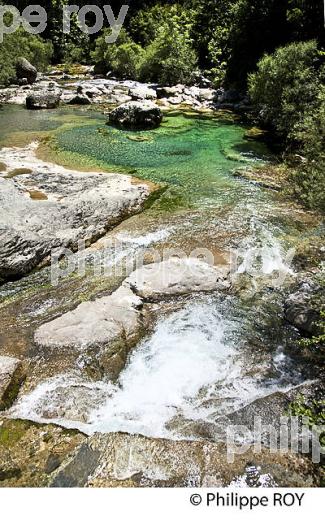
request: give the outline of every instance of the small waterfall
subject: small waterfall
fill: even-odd
[[[116,384],[108,382],[92,382],[83,380],[81,376],[66,374],[45,381],[29,394],[21,397],[11,412],[11,416],[30,419],[40,422],[54,422],[65,426],[78,428],[86,433],[122,431],[141,434],[151,437],[176,438],[191,438],[191,432],[180,433],[177,425],[170,427],[169,422],[180,419],[192,423],[198,421],[213,422],[215,417],[229,413],[256,399],[288,386],[288,381],[283,379],[283,371],[286,360],[280,350],[275,351],[274,359],[259,360],[258,374],[254,355],[243,339],[245,335],[242,318],[232,316],[233,301],[223,302],[207,296],[189,303],[182,309],[159,321],[152,335],[141,342],[131,355]],[[263,378],[263,369],[275,366],[274,376],[266,382]]]

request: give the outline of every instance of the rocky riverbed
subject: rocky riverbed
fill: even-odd
[[[14,112],[15,123],[43,126],[41,111],[48,108],[49,119],[59,126],[46,136],[56,140],[50,155],[67,161],[70,153],[95,161],[92,168],[62,167],[39,154],[39,144],[32,141],[22,147],[7,145],[16,133],[5,134],[6,146],[0,149],[0,400],[0,486],[224,486],[245,485],[245,467],[250,464],[261,467],[263,485],[294,486],[319,485],[319,468],[300,452],[270,453],[270,439],[264,439],[261,453],[254,452],[254,418],[257,414],[265,423],[278,428],[280,417],[288,416],[290,403],[301,395],[309,398],[322,395],[321,366],[297,347],[302,334],[318,334],[316,303],[323,295],[319,266],[322,249],[317,246],[317,262],[310,254],[321,233],[320,219],[254,183],[234,176],[235,169],[267,161],[267,149],[244,141],[245,130],[230,120],[218,120],[215,108],[248,110],[248,101],[236,93],[216,91],[208,85],[164,87],[90,76],[88,68],[78,79],[55,70],[51,76],[38,76],[37,82],[1,90],[2,103],[26,105],[31,117],[27,121],[24,110]],[[105,112],[120,104],[153,102],[165,115],[160,128],[122,130],[106,126],[107,117],[96,119],[87,109]],[[225,428],[240,425],[246,427],[246,436],[240,440],[242,451],[231,464],[227,459]],[[59,111],[76,104],[87,110],[65,127],[66,112]],[[58,270],[53,284],[52,254],[56,257]],[[177,108],[187,110],[170,117],[169,110]],[[71,259],[74,268],[65,268]]]
[[[31,109],[54,108],[60,104],[77,105],[118,105],[131,101],[154,101],[163,109],[167,110],[179,107],[196,110],[233,109],[243,112],[249,110],[249,99],[244,95],[235,91],[225,91],[221,89],[214,89],[211,84],[202,86],[202,80],[190,86],[180,84],[171,87],[167,86],[159,86],[155,84],[145,84],[134,81],[110,79],[101,76],[97,77],[91,74],[91,69],[85,68],[84,73],[77,77],[60,71],[53,71],[50,75],[38,74],[37,79],[32,84],[14,85],[0,91],[0,102],[24,105]]]

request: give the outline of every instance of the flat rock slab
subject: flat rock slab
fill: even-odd
[[[269,477],[271,482],[281,487],[303,487],[313,485],[311,462],[293,453],[284,454],[278,453],[273,454],[264,449],[258,454],[249,446],[244,453],[235,455],[235,461],[230,464],[227,458],[227,448],[225,444],[199,441],[177,441],[147,438],[142,436],[119,433],[97,434],[91,437],[75,452],[74,457],[61,466],[51,483],[50,487],[74,487],[78,486],[99,487],[146,487],[150,486],[175,487],[221,487],[228,486],[245,474],[245,468],[248,463],[258,466],[262,474]]]
[[[18,393],[19,387],[24,377],[24,371],[22,363],[19,359],[14,358],[6,356],[0,356],[0,411],[6,408],[12,404],[12,402]]]
[[[112,342],[122,339],[128,342],[138,334],[142,325],[142,317],[141,308],[144,302],[145,298],[162,299],[167,296],[176,296],[198,292],[204,292],[228,288],[227,277],[229,273],[229,267],[215,267],[207,264],[200,260],[191,259],[187,260],[170,259],[164,262],[145,266],[135,271],[123,282],[122,286],[109,296],[81,304],[75,309],[52,321],[41,326],[35,333],[35,342],[39,345],[45,347],[67,347],[84,348],[96,346],[103,346],[108,347]]]
[[[107,346],[114,341],[120,339],[130,340],[131,337],[137,333],[141,326],[141,314],[139,309],[142,304],[142,300],[126,287],[122,287],[109,296],[80,304],[75,310],[71,311],[52,321],[41,326],[35,333],[35,342],[39,345],[47,347],[73,347],[83,349],[88,347],[101,346]]]
[[[6,165],[6,169],[0,178],[0,279],[20,276],[30,271],[51,254],[63,248],[76,249],[79,240],[85,240],[87,245],[100,237],[109,229],[131,214],[137,212],[150,193],[149,187],[144,183],[135,183],[130,176],[118,174],[71,171],[59,166],[39,160],[35,154],[37,142],[23,148],[3,148],[0,152],[0,161]]]
[[[229,287],[228,279],[230,271],[227,265],[217,267],[196,259],[180,259],[172,258],[163,262],[151,264],[145,266],[133,272],[123,284],[130,286],[133,291],[139,296],[144,299],[160,299],[166,296],[175,296],[197,292],[206,292],[223,289]]]

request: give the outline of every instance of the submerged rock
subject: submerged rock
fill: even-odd
[[[21,57],[17,60],[16,67],[16,75],[18,80],[21,80],[26,79],[29,84],[35,83],[37,76],[37,71],[35,67],[26,59],[22,57]]]
[[[37,159],[35,155],[36,143],[23,148],[3,148],[0,152],[0,160],[6,164],[8,173],[18,168],[26,168],[33,173],[11,177],[0,177],[0,279],[20,276],[28,272],[54,252],[59,254],[62,248],[76,249],[79,240],[85,240],[87,245],[102,236],[106,231],[126,217],[140,209],[141,205],[151,192],[147,184],[133,183],[131,176],[118,174],[83,172],[72,171]]]
[[[124,128],[145,129],[157,128],[161,123],[163,118],[162,113],[159,107],[150,101],[130,101],[119,106],[109,113],[109,122],[116,125]]]
[[[94,381],[83,378],[74,373],[66,373],[45,380],[41,383],[30,393],[21,395],[9,412],[11,418],[29,419],[38,422],[44,421],[63,424],[66,426],[72,423],[80,428],[80,424],[88,422],[92,411],[98,407],[104,404],[113,391],[113,386],[109,382],[105,383],[101,381]]]
[[[20,386],[24,379],[25,375],[25,371],[22,362],[18,359],[10,357],[4,356],[0,356],[0,410],[2,410],[9,407],[17,396]]]
[[[74,487],[78,486],[97,487],[218,487],[228,486],[239,475],[245,472],[246,467],[253,464],[259,467],[262,473],[271,474],[277,486],[302,487],[314,485],[310,461],[292,453],[284,454],[278,453],[272,454],[263,448],[260,453],[255,453],[252,447],[246,446],[242,454],[235,454],[233,463],[229,463],[226,444],[197,441],[177,441],[147,438],[142,436],[119,433],[111,434],[97,434],[89,438],[56,473],[51,483],[51,487]]]

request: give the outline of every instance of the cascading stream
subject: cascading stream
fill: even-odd
[[[287,238],[300,239],[299,227],[274,195],[230,175],[239,166],[255,164],[268,157],[268,151],[262,144],[244,141],[244,128],[232,122],[203,116],[174,114],[167,117],[162,128],[146,133],[146,139],[134,139],[135,132],[125,132],[105,127],[102,116],[70,112],[75,118],[75,126],[60,124],[60,112],[56,111],[55,156],[69,162],[70,155],[84,167],[98,165],[113,169],[131,172],[137,177],[169,185],[163,195],[140,214],[126,221],[91,248],[80,254],[86,257],[101,253],[100,246],[107,240],[106,264],[113,268],[153,248],[160,252],[169,247],[181,249],[188,254],[194,247],[208,247],[216,256],[230,250],[238,256],[234,277],[249,275],[251,279],[250,305],[246,297],[197,296],[180,309],[160,318],[152,334],[148,336],[134,349],[116,384],[105,381],[95,382],[85,378],[81,365],[66,373],[59,371],[50,379],[41,379],[30,394],[22,395],[11,411],[12,416],[76,427],[86,432],[126,431],[154,437],[191,438],[190,430],[185,434],[179,426],[185,422],[213,421],[216,416],[229,413],[258,398],[299,383],[301,378],[284,351],[284,339],[267,336],[268,324],[261,332],[256,325],[266,317],[277,320],[278,307],[268,303],[268,287],[275,288],[270,281],[282,282],[293,274]],[[13,282],[3,286],[0,295],[5,299],[8,294],[23,298],[34,287],[44,284],[45,270],[32,274],[21,282]],[[45,322],[57,295],[62,293],[60,284],[51,298],[36,302],[37,308],[30,309],[28,317],[36,328],[38,319]],[[23,128],[25,123],[41,130],[46,123],[31,113],[29,122],[23,121],[26,114],[17,110],[13,122]],[[96,278],[88,273],[82,283],[91,285]],[[112,247],[112,238],[122,245],[121,249]]]

